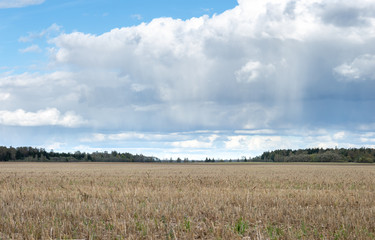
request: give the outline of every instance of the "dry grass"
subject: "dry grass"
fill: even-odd
[[[63,238],[84,239],[375,239],[375,165],[349,165],[287,164],[283,165],[263,164],[232,165],[176,164],[131,164],[109,163],[0,163],[0,239],[59,239]]]

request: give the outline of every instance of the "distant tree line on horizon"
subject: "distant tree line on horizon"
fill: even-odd
[[[117,151],[113,151],[110,153],[106,151],[104,152],[83,153],[77,150],[75,153],[61,153],[55,152],[51,150],[49,152],[42,148],[24,147],[16,147],[18,148],[0,146],[0,161],[19,161],[42,162],[152,162],[159,161],[159,158],[145,156],[141,154],[134,155],[130,153],[118,153]]]
[[[309,149],[290,150],[292,149],[268,151],[257,157],[251,158],[242,157],[241,159],[233,160],[216,160],[212,158],[206,158],[204,162],[290,162],[344,162],[367,163],[375,163],[375,149],[371,148],[351,148],[347,149],[343,148],[328,149],[318,148],[307,148]],[[51,151],[47,152],[44,148],[22,147],[10,147],[0,146],[0,161],[18,161],[41,162],[163,162],[159,158],[141,155],[143,154],[120,153],[116,151],[106,152],[108,151],[88,153],[77,151],[73,153],[62,153]],[[172,159],[163,161],[182,163],[191,162],[195,162],[193,160],[177,158],[177,160]]]
[[[252,161],[269,162],[345,162],[368,163],[375,163],[375,149],[371,148],[348,148],[350,149],[342,148],[329,149],[317,148],[307,148],[309,149],[291,150],[292,149],[282,150],[268,151],[263,153],[260,157],[253,158]]]

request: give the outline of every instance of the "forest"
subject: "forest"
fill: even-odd
[[[305,149],[293,150],[289,149],[269,151],[264,152],[262,155],[252,158],[241,157],[241,159],[233,160],[215,160],[207,157],[204,162],[230,162],[234,161],[239,162],[344,162],[367,163],[375,163],[375,149],[371,148],[333,148],[335,149],[329,148],[325,149],[321,148],[309,148]],[[52,150],[48,152],[44,148],[24,147],[10,147],[0,146],[0,161],[14,161],[37,162],[158,162],[162,161],[158,158],[150,156],[145,156],[141,154],[121,153],[116,151],[106,152],[108,151],[88,153],[77,151],[73,153],[55,152]],[[175,160],[171,159],[165,161],[181,163],[191,162],[192,160],[178,158]]]
[[[102,152],[85,153],[83,152],[77,151],[73,153],[62,153],[51,151],[47,152],[44,148],[22,147],[16,147],[18,148],[10,147],[0,146],[0,161],[16,161],[39,162],[155,162],[160,160],[158,158],[145,156],[141,154],[134,155],[130,153],[118,153],[117,151],[113,151],[110,153],[106,151]]]
[[[307,148],[309,149],[291,150],[292,149],[285,150],[281,150],[269,151],[265,152],[260,156],[252,159],[252,161],[269,162],[345,162],[368,163],[375,163],[375,149],[371,148],[348,148],[350,149],[342,148],[329,149],[317,148]]]

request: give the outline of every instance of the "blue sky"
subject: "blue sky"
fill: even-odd
[[[0,146],[33,146],[60,151],[119,151],[152,155],[162,158],[188,157],[192,159],[217,158],[234,158],[259,155],[264,151],[282,148],[331,147],[375,147],[375,43],[375,3],[364,0],[354,2],[313,0],[309,1],[278,0],[198,1],[114,1],[0,0]]]

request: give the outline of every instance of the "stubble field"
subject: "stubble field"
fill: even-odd
[[[0,163],[0,239],[251,239],[375,239],[375,165],[334,164],[139,164],[117,163]]]

